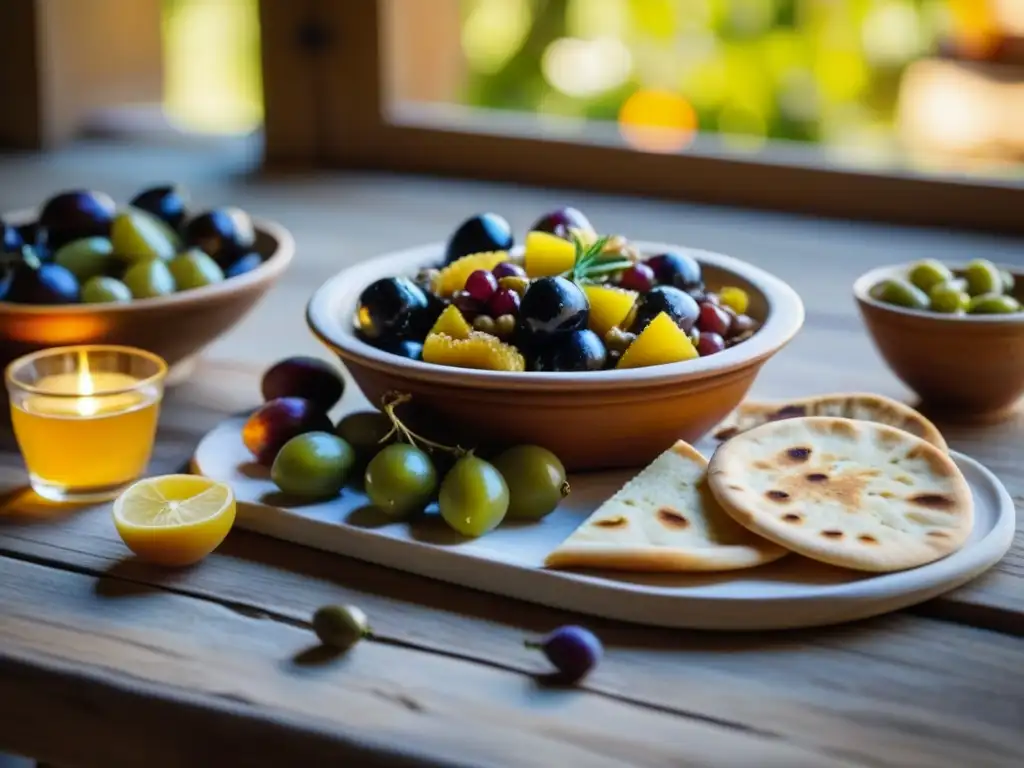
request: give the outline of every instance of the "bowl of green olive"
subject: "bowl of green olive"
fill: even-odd
[[[1024,270],[979,259],[959,264],[950,264],[928,259],[912,263],[876,268],[859,277],[852,288],[864,322],[877,349],[897,377],[920,397],[923,404],[949,416],[975,421],[991,421],[1006,415],[1015,407],[1024,390]]]
[[[181,186],[168,185],[145,188],[129,201],[120,204],[101,191],[81,189],[58,192],[35,209],[0,214],[0,369],[17,357],[46,347],[103,343],[138,347],[161,356],[172,368],[171,383],[187,374],[191,360],[205,347],[241,320],[281,276],[294,255],[294,240],[283,226],[253,217],[233,205],[197,210]]]

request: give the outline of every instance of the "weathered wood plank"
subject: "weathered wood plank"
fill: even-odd
[[[53,723],[60,722],[63,738],[47,740],[53,753],[42,757],[81,766],[153,766],[327,764],[347,759],[358,765],[481,765],[704,766],[848,766],[856,763],[815,746],[733,726],[666,714],[591,693],[542,686],[519,674],[384,643],[364,642],[343,659],[319,660],[309,631],[264,618],[244,615],[215,604],[140,588],[109,578],[98,579],[1,559],[0,576],[6,586],[0,601],[0,744],[38,749]],[[116,738],[99,726],[107,719],[120,724]],[[992,758],[1005,749],[994,740]]]
[[[609,646],[609,656],[585,687],[633,703],[796,737],[814,719],[813,736],[830,749],[850,750],[859,760],[921,749],[916,740],[934,741],[934,731],[976,734],[1024,724],[1024,703],[1018,693],[1024,683],[1024,646],[1016,638],[907,616],[895,616],[830,630],[741,636],[648,630],[587,619]],[[316,607],[327,602],[353,602],[368,611],[380,639],[521,671],[538,671],[544,664],[520,645],[523,638],[574,618],[565,613],[469,591],[246,534],[234,534],[223,549],[194,570],[166,572],[125,557],[103,509],[76,515],[64,537],[37,552],[75,567],[131,582],[135,591],[171,590],[229,604],[240,610],[296,623],[305,622]],[[849,728],[865,729],[856,739],[848,739]],[[706,698],[703,686],[712,686],[718,696]],[[6,536],[0,546],[7,550],[12,542]],[[979,747],[971,742],[964,757]],[[210,643],[219,630],[210,626]],[[119,636],[120,626],[108,630]]]

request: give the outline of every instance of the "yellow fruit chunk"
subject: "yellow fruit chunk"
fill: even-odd
[[[442,334],[450,337],[454,339],[468,339],[472,329],[458,308],[453,305],[449,305],[442,313],[430,331],[430,334]]]
[[[722,304],[732,309],[738,314],[745,314],[749,305],[749,296],[742,288],[731,286],[725,286],[719,292],[719,299]]]
[[[115,527],[127,547],[143,560],[167,566],[184,566],[194,564],[214,551],[226,537],[235,520],[236,504],[232,489],[226,484],[196,475],[168,475],[140,480],[125,490],[114,503],[113,516]]]
[[[466,339],[456,339],[443,334],[429,334],[424,344],[422,358],[425,362],[457,367],[501,371],[525,371],[525,360],[516,348],[500,341],[496,336],[473,330]]]
[[[592,284],[582,286],[590,305],[589,322],[589,328],[603,339],[606,334],[611,328],[619,325],[626,317],[635,303],[637,294],[635,292],[611,286]]]
[[[503,251],[495,251],[467,255],[453,262],[442,269],[435,278],[431,287],[434,292],[441,296],[449,296],[463,289],[469,276],[477,270],[492,271],[496,265],[509,259],[508,253]]]
[[[538,231],[530,231],[526,237],[524,252],[524,267],[528,277],[535,278],[559,275],[572,268],[575,262],[575,247],[573,243],[550,233]]]
[[[696,358],[699,354],[687,335],[666,313],[662,312],[656,316],[628,347],[618,362],[617,368],[637,368],[678,362]]]

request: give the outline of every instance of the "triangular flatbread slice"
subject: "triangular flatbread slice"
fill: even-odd
[[[640,572],[722,571],[749,568],[776,560],[786,554],[786,550],[746,530],[731,519],[721,508],[708,489],[706,479],[708,460],[689,444],[679,441],[605,502],[547,557],[545,565],[552,568],[583,567]]]
[[[939,559],[963,547],[973,527],[973,502],[970,487],[951,457],[933,445],[902,430],[873,422],[829,417],[805,417],[768,423],[729,440],[719,447],[709,465],[709,486],[727,514],[751,531],[808,558],[860,571],[887,572],[916,567]]]
[[[792,418],[819,416],[841,417],[890,425],[923,439],[944,451],[948,451],[947,443],[936,426],[916,410],[900,402],[881,395],[854,392],[850,393],[836,393],[784,401],[749,401],[742,404],[715,429],[714,437],[719,440],[725,440],[766,423]]]

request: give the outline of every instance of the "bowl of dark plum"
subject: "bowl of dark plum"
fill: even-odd
[[[0,367],[26,353],[53,346],[102,343],[139,347],[161,356],[179,377],[197,353],[244,317],[286,269],[295,251],[289,232],[271,221],[255,220],[237,206],[192,210],[186,191],[175,185],[146,188],[124,205],[100,191],[74,189],[56,194],[36,209],[4,214],[0,218]]]
[[[474,216],[458,227],[447,242],[416,247],[365,261],[337,274],[318,289],[307,306],[307,321],[313,333],[342,360],[365,395],[375,404],[392,392],[404,392],[459,433],[472,431],[477,439],[495,444],[530,443],[550,449],[573,471],[631,467],[647,463],[677,439],[696,441],[741,402],[762,366],[794,337],[804,322],[803,304],[794,290],[783,281],[740,259],[697,249],[599,234],[580,211],[567,207],[535,221],[518,245],[507,221],[493,213]]]

